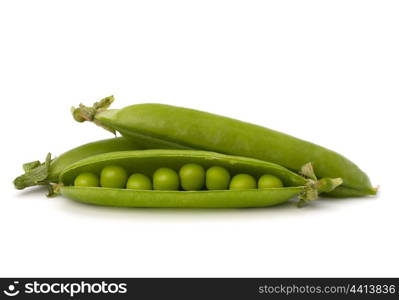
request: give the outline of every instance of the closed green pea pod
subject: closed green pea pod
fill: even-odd
[[[332,190],[342,182],[338,179],[325,179],[318,181],[307,179],[278,165],[250,158],[226,155],[212,152],[191,150],[138,150],[132,151],[112,152],[89,157],[74,164],[65,169],[60,176],[60,184],[57,189],[63,195],[77,201],[99,205],[129,207],[247,207],[255,207],[276,205],[287,201],[298,194],[302,205],[310,200],[316,199],[318,191]],[[213,166],[219,166],[227,169],[231,175],[243,173],[251,174],[257,178],[266,173],[279,177],[284,183],[285,187],[273,189],[192,191],[148,190],[137,190],[94,187],[73,187],[74,180],[79,174],[87,172],[99,174],[104,167],[111,165],[120,165],[129,173],[139,173],[149,177],[161,168],[165,169],[178,170],[183,166],[188,164],[198,164],[205,168],[209,168]]]
[[[317,178],[332,177],[342,178],[344,184],[327,195],[338,197],[375,195],[377,190],[373,188],[367,175],[355,164],[340,154],[315,144],[267,128],[225,117],[196,110],[160,104],[140,104],[128,106],[119,110],[113,109],[107,109],[113,101],[113,97],[108,97],[97,103],[92,107],[87,107],[83,105],[73,111],[76,120],[89,120],[112,131],[118,131],[123,135],[133,139],[145,147],[150,148],[162,143],[162,148],[189,149],[200,149],[234,155],[250,157],[278,164],[296,172],[305,164],[309,162],[313,165]]]

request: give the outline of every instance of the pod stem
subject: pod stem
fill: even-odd
[[[25,173],[19,176],[13,181],[15,188],[19,189],[23,189],[27,187],[39,185],[49,185],[50,183],[48,180],[49,170],[51,162],[51,153],[48,153],[46,157],[45,162],[41,163],[40,161],[35,161],[23,164],[23,169]]]
[[[311,163],[306,163],[301,169],[300,174],[306,178],[307,178],[307,182],[304,190],[299,196],[298,207],[303,207],[311,201],[317,200],[320,193],[325,193],[330,192],[343,183],[343,180],[340,178],[323,178],[318,180],[315,174],[313,167]]]
[[[99,101],[94,103],[93,106],[86,106],[80,103],[78,108],[72,107],[71,110],[73,117],[77,122],[81,122],[90,121],[114,134],[116,134],[115,130],[103,124],[98,120],[95,117],[97,113],[107,110],[114,101],[113,95],[106,97]]]

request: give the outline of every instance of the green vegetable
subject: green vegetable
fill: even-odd
[[[260,177],[258,181],[258,188],[276,188],[283,187],[283,183],[282,182],[278,177],[271,175],[264,175]]]
[[[152,190],[152,185],[151,181],[148,177],[144,175],[139,173],[134,173],[136,174],[132,174],[128,179],[126,186],[127,189],[144,190]]]
[[[100,179],[100,183],[102,187],[113,188],[124,188],[126,184],[128,176],[126,170],[123,168],[117,165],[111,165],[103,168],[101,172]]]
[[[230,182],[230,175],[228,171],[225,168],[217,166],[211,166],[206,172],[206,188],[209,190],[227,190]]]
[[[120,137],[118,138],[114,138],[88,143],[72,149],[60,155],[60,156],[52,160],[50,154],[47,155],[46,161],[42,163],[38,161],[27,163],[23,166],[25,173],[14,180],[14,184],[17,189],[23,189],[27,187],[39,185],[45,185],[49,187],[51,194],[52,192],[51,187],[51,183],[58,183],[59,175],[66,167],[82,159],[93,155],[115,151],[134,150],[140,149],[131,139]]]
[[[72,111],[75,119],[92,121],[99,125],[104,127],[113,132],[117,131],[143,145],[162,144],[162,148],[200,149],[254,158],[275,163],[297,172],[305,163],[312,162],[317,178],[332,177],[342,178],[344,184],[328,195],[339,197],[352,196],[375,195],[377,190],[373,188],[367,175],[348,159],[337,153],[322,147],[270,129],[229,118],[196,110],[160,104],[141,104],[129,106],[118,110],[106,110],[112,102],[114,97],[107,97],[90,108],[82,105]]]
[[[192,192],[176,191],[152,191],[120,189],[96,188],[86,188],[67,186],[61,187],[61,192],[64,196],[77,201],[90,204],[106,206],[129,207],[146,207],[169,208],[233,208],[256,207],[264,207],[277,205],[285,202],[299,194],[303,191],[303,187],[289,187],[282,189],[244,190],[190,191]]]
[[[182,188],[187,191],[191,191],[200,190],[203,188],[205,180],[205,173],[204,169],[201,165],[197,164],[194,164],[190,163],[192,164],[187,164],[182,167],[179,172],[180,179]]]
[[[327,178],[316,181],[311,171],[310,165],[306,165],[304,169],[310,178],[305,178],[278,165],[259,160],[244,157],[232,156],[211,152],[191,150],[139,150],[135,151],[112,152],[89,157],[74,164],[65,169],[60,176],[60,184],[58,190],[65,196],[78,201],[99,205],[134,207],[254,207],[275,205],[287,201],[297,194],[300,198],[300,205],[317,198],[317,193],[332,190],[341,183],[341,179],[331,179]],[[199,191],[177,191],[179,184],[179,179],[176,170],[180,170],[186,164],[197,164],[207,169],[216,166],[226,169],[232,174],[251,174],[256,177],[266,174],[271,174],[280,178],[287,187],[274,189]],[[76,187],[72,185],[75,178],[81,173],[90,172],[97,174],[110,165],[122,166],[130,174],[139,173],[149,177],[153,176],[153,184],[154,190],[135,190],[116,188]]]
[[[230,190],[235,190],[252,189],[256,189],[256,181],[253,177],[253,176],[246,174],[238,174],[233,177],[230,183]]]
[[[158,168],[160,169],[156,170],[153,176],[153,180],[154,190],[178,190],[179,188],[179,178],[177,174],[173,169],[169,168]]]
[[[87,187],[98,187],[99,185],[99,180],[97,175],[92,173],[86,172],[87,173],[82,173],[77,176],[74,181],[74,186]]]

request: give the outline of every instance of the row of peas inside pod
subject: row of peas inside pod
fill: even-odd
[[[128,207],[190,207],[195,208],[226,207],[262,207],[276,205],[287,201],[297,195],[301,206],[316,199],[319,193],[329,191],[341,183],[329,178],[321,179],[309,179],[276,164],[250,158],[197,150],[153,149],[112,152],[91,156],[72,164],[62,171],[59,177],[59,182],[56,187],[56,193],[81,202],[98,205]]]
[[[152,174],[152,180],[147,176],[141,173],[134,173],[129,176],[128,172],[122,166],[116,165],[109,165],[104,167],[101,171],[99,175],[91,172],[85,172],[78,175],[74,180],[74,186],[87,187],[124,188],[136,190],[182,190],[186,191],[213,190],[235,190],[275,188],[283,187],[283,183],[281,179],[273,175],[265,174],[256,179],[252,174],[237,174],[232,176],[226,168],[219,166],[214,166],[210,167],[206,170],[199,164],[193,163],[184,164],[178,171],[167,167],[160,167]]]

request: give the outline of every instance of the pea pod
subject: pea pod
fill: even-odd
[[[312,143],[267,128],[225,117],[196,110],[160,104],[139,104],[130,106],[117,110],[108,108],[113,101],[112,95],[98,102],[92,107],[87,107],[81,104],[78,108],[73,110],[74,118],[79,121],[91,121],[111,131],[117,131],[150,149],[153,144],[162,144],[164,148],[209,150],[227,154],[244,156],[272,162],[278,164],[296,172],[307,162],[311,162],[314,167],[317,178],[332,177],[342,178],[343,184],[332,192],[330,196],[338,197],[375,195],[377,190],[373,188],[367,175],[355,164],[340,154]]]
[[[132,140],[121,137],[117,138],[114,138],[88,143],[72,149],[62,154],[58,157],[52,160],[50,154],[48,154],[44,163],[37,161],[24,164],[23,167],[25,173],[19,176],[14,180],[14,184],[17,189],[23,189],[27,187],[39,185],[47,185],[51,188],[50,183],[57,183],[59,175],[66,167],[84,158],[94,155],[113,151],[134,150],[139,148]]]
[[[341,183],[341,179],[324,179],[317,181],[303,177],[281,166],[263,161],[244,157],[226,155],[212,152],[193,150],[169,150],[145,150],[112,152],[89,157],[67,167],[60,175],[60,184],[58,189],[61,194],[69,198],[82,202],[99,205],[129,207],[255,207],[276,205],[287,201],[296,195],[300,196],[300,206],[317,198],[317,192],[331,190]],[[269,174],[279,177],[286,186],[281,188],[246,190],[182,191],[135,190],[97,187],[79,187],[73,186],[74,179],[80,174],[87,172],[99,174],[104,167],[111,165],[122,166],[129,173],[140,173],[150,177],[160,166],[177,170],[187,163],[195,163],[207,168],[214,166],[219,166],[227,169],[232,175],[240,173],[248,173],[258,177],[264,174]]]

